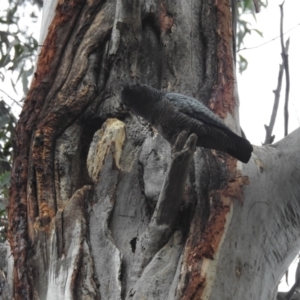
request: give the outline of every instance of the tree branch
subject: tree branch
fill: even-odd
[[[284,300],[292,300],[292,296],[293,296],[295,292],[297,287],[299,287],[300,282],[300,278],[298,278],[292,287],[287,293],[285,296]]]
[[[275,138],[275,135],[272,135],[273,129],[275,124],[278,108],[279,102],[281,89],[282,85],[283,69],[284,69],[282,64],[280,64],[277,87],[273,92],[275,96],[271,117],[269,125],[265,125],[266,134],[265,143],[264,141],[263,145],[269,144],[272,144]]]
[[[289,70],[288,51],[285,50],[287,49],[289,45],[289,38],[286,43],[286,47],[285,46],[284,48],[283,33],[283,18],[284,14],[283,9],[284,1],[280,6],[279,4],[281,17],[280,26],[280,31],[281,39],[280,37],[282,52],[283,66],[285,71],[286,83],[285,95],[284,114],[284,135],[285,137],[288,133],[288,122],[289,116],[288,109],[289,95],[290,85]]]
[[[300,287],[300,262],[299,260],[296,272],[295,281],[294,285],[291,288],[288,292],[279,292],[277,295],[277,300],[292,300],[295,293],[296,289]],[[294,299],[296,299],[295,297]]]
[[[288,110],[289,92],[290,88],[289,69],[288,57],[289,43],[289,38],[287,41],[285,47],[283,40],[283,2],[280,6],[281,13],[280,30],[280,39],[281,43],[282,53],[281,52],[283,62],[280,66],[278,78],[277,88],[274,92],[275,96],[273,108],[269,125],[265,125],[266,135],[265,141],[262,145],[272,144],[275,138],[275,135],[272,135],[276,119],[278,108],[282,83],[283,72],[285,71],[286,79],[285,101],[284,112],[284,135],[286,136],[288,133]]]

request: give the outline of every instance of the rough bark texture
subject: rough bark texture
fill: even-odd
[[[14,260],[14,295],[15,299],[226,299],[272,299],[281,276],[299,248],[299,196],[300,160],[299,156],[300,132],[295,132],[276,145],[257,148],[249,165],[243,165],[223,153],[195,148],[195,137],[182,134],[173,148],[143,120],[124,111],[118,98],[123,84],[129,82],[142,82],[157,88],[182,93],[203,100],[233,129],[239,128],[238,121],[234,70],[231,5],[229,0],[210,0],[189,2],[178,0],[167,1],[145,0],[59,1],[41,51],[35,76],[18,123],[14,144],[14,156],[9,213],[9,238]]]
[[[13,280],[12,276],[13,264],[13,259],[10,252],[10,247],[8,241],[4,241],[6,242],[0,244],[0,298],[1,300],[5,300],[12,299],[13,285],[12,286]]]

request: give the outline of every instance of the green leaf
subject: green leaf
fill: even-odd
[[[2,201],[0,201],[0,217],[2,217],[7,215],[6,204]]]
[[[10,56],[8,52],[5,56],[4,55],[0,61],[0,67],[4,67],[9,63],[11,62]]]
[[[262,37],[263,37],[263,33],[257,29],[252,29],[252,31],[254,31]]]
[[[17,84],[17,83],[22,76],[23,76],[24,70],[24,64],[25,64],[24,62],[20,70],[17,78],[15,84]]]
[[[13,88],[15,93],[18,94],[15,87],[15,83],[13,82],[12,78],[10,78],[11,84]]]
[[[248,66],[248,62],[246,58],[245,58],[241,55],[239,53],[238,57],[239,71],[241,73],[246,70],[247,66]]]
[[[3,173],[0,175],[0,188],[3,189],[3,187],[6,187],[4,186],[8,187],[10,183],[11,173],[12,172],[8,171]]]
[[[26,94],[27,94],[28,90],[28,77],[26,73],[25,71],[22,77],[22,81],[23,93]]]
[[[0,115],[0,128],[4,127],[6,124],[7,126],[7,124],[10,120],[9,116],[5,115]]]
[[[19,43],[20,44],[14,45],[15,55],[15,57],[17,57],[21,55],[24,51],[24,46]]]

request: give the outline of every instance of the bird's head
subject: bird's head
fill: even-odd
[[[156,102],[160,100],[162,95],[160,91],[153,88],[147,85],[138,83],[136,84],[128,84],[124,86],[121,92],[121,100],[124,106],[140,116],[145,117],[148,111],[154,104]]]
[[[141,89],[141,85],[139,84],[126,84],[123,88],[121,92],[121,100],[124,105],[129,108],[132,106],[134,106],[136,102],[141,101],[140,99]]]

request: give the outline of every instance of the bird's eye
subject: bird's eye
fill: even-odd
[[[123,103],[123,107],[125,111],[130,111],[130,107],[126,105]]]
[[[129,106],[130,105],[130,101],[127,97],[123,97],[121,98],[123,105]]]

